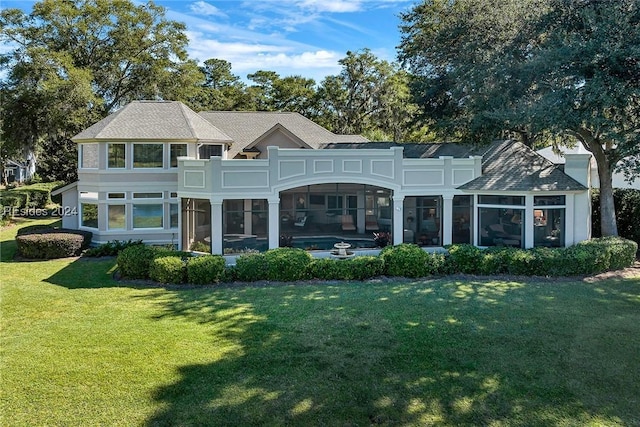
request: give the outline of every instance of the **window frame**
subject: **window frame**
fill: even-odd
[[[126,204],[108,204],[107,207],[107,229],[110,230],[126,230],[127,228],[127,211]],[[111,219],[111,208],[113,207],[122,207],[123,211],[122,215],[123,217],[123,226],[121,227],[112,227],[111,224],[112,224]]]
[[[188,155],[188,145],[185,143],[170,143],[169,146],[169,168],[170,168],[174,169],[178,167],[178,157],[183,157]],[[184,154],[176,154],[175,159],[175,167],[174,164],[174,147],[178,147],[176,146],[183,146],[184,148]]]
[[[79,169],[99,169],[99,143],[80,143],[79,146]],[[95,148],[95,166],[85,166],[84,156],[85,150],[88,146]]]
[[[107,143],[107,169],[117,169],[121,170],[127,168],[127,143]],[[116,165],[112,165],[112,148],[116,150],[118,146],[122,146],[122,166],[117,166],[117,164],[121,164],[116,157],[115,161],[117,161]],[[114,155],[118,155],[117,151]]]
[[[163,229],[165,222],[164,203],[132,203],[132,229],[137,230],[146,230],[144,229],[152,230],[150,229],[156,230]],[[153,206],[159,207],[161,225],[157,226],[136,226],[136,209],[142,206],[146,207]]]
[[[164,166],[164,143],[153,143],[133,143],[132,164],[132,169],[162,169]],[[143,162],[136,159],[137,156],[143,155],[147,155],[153,151],[152,149],[155,145],[155,150],[160,147],[159,159],[154,159],[151,161],[147,160]],[[141,166],[136,164],[141,162],[142,164],[149,163],[155,165],[147,166]],[[146,149],[143,153],[137,152],[139,150],[143,150]]]
[[[92,202],[87,202],[83,203],[80,203],[80,224],[82,227],[94,229],[99,229],[99,204]],[[85,224],[85,206],[93,206],[95,209],[96,218],[95,219],[95,226]]]

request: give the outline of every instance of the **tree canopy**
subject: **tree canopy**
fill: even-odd
[[[423,126],[414,126],[413,118],[416,107],[410,102],[409,75],[395,64],[379,60],[367,49],[355,53],[349,52],[340,62],[344,69],[338,76],[328,76],[321,84],[299,75],[283,77],[273,71],[259,70],[247,76],[249,85],[232,73],[232,65],[223,59],[209,58],[200,65],[188,58],[186,28],[184,24],[166,19],[164,9],[151,3],[138,4],[128,0],[83,0],[75,2],[51,0],[40,0],[28,15],[15,8],[0,11],[0,40],[11,48],[0,56],[0,65],[5,73],[0,84],[2,99],[0,161],[11,157],[26,158],[28,152],[38,158],[38,171],[44,179],[75,180],[76,146],[69,140],[73,135],[133,100],[142,99],[161,99],[180,100],[196,110],[253,110],[298,112],[338,133],[363,133],[373,139],[413,140],[425,137]]]
[[[64,155],[41,149],[53,141],[67,140],[66,149],[75,151],[68,139],[78,131],[134,99],[180,98],[186,96],[202,77],[195,62],[188,59],[186,51],[187,41],[184,24],[167,20],[164,15],[164,9],[151,3],[136,5],[127,0],[84,0],[76,2],[45,0],[35,4],[29,16],[16,9],[4,9],[0,15],[0,39],[13,48],[0,59],[7,74],[0,88],[4,100],[2,130],[3,156],[15,154],[24,148],[45,156],[49,154]]]
[[[580,143],[593,153],[597,163],[601,189],[603,235],[617,235],[612,192],[612,173],[617,164],[629,175],[639,175],[640,143],[640,7],[637,0],[602,1],[596,0],[506,0],[499,2],[488,0],[426,0],[402,16],[402,40],[399,50],[400,59],[414,76],[414,92],[424,115],[436,119],[441,134],[479,141],[505,136],[516,137],[531,146],[544,140],[551,141],[556,145]]]

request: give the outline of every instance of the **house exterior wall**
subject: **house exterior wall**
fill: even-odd
[[[268,202],[268,243],[270,248],[279,247],[279,213],[281,192],[308,185],[325,184],[359,184],[375,186],[392,190],[393,223],[388,224],[396,244],[402,243],[411,227],[407,220],[412,205],[403,203],[407,197],[438,196],[441,201],[441,245],[452,244],[453,214],[452,202],[455,196],[472,195],[474,200],[473,243],[480,247],[479,198],[483,193],[464,191],[456,188],[482,175],[482,158],[478,156],[463,158],[446,157],[417,159],[403,157],[403,148],[318,150],[268,146],[265,151],[267,158],[254,160],[238,159],[229,160],[218,157],[197,159],[197,143],[187,142],[187,156],[178,158],[178,167],[170,167],[169,144],[184,141],[163,141],[163,168],[133,168],[133,144],[141,141],[117,141],[125,144],[126,162],[122,169],[107,168],[108,142],[97,142],[97,159],[90,161],[94,168],[80,167],[77,189],[63,193],[63,205],[70,207],[75,206],[78,215],[63,217],[64,227],[88,230],[94,232],[94,243],[98,244],[113,240],[141,239],[150,244],[183,244],[181,201],[188,199],[208,200],[211,207],[211,247],[213,253],[223,253],[223,201],[228,200],[262,199]],[[565,214],[564,244],[568,246],[590,237],[590,199],[588,191],[573,192],[498,192],[505,196],[523,196],[525,204],[515,207],[521,211],[523,232],[521,246],[534,247],[534,198],[539,195],[563,195],[567,201],[560,208]],[[567,173],[582,183],[589,176],[588,161],[580,157],[568,161]],[[150,227],[140,226],[140,215],[147,207],[161,213],[163,224]],[[94,208],[98,221],[89,225],[85,214]],[[356,217],[357,229],[365,232],[365,217]],[[110,221],[112,210],[123,212],[115,221]],[[273,139],[265,138],[265,142],[283,142],[275,135]],[[358,205],[363,204],[363,195],[358,195]],[[498,209],[504,206],[484,206],[485,208]]]
[[[305,147],[305,148],[309,148],[308,145],[301,141],[292,139],[292,138],[282,132],[272,132],[254,145],[254,147],[258,149],[261,153],[256,157],[259,159],[266,159],[268,156],[268,146],[276,146],[282,148],[300,148],[301,145]]]
[[[121,168],[108,168],[108,147],[110,142],[95,142],[97,158],[90,163],[98,167],[82,167],[81,148],[84,144],[79,144],[79,161],[77,190],[63,193],[63,206],[74,206],[78,214],[75,218],[67,217],[66,222],[76,228],[94,232],[93,243],[99,244],[114,240],[142,239],[150,244],[176,244],[179,233],[175,218],[176,206],[179,202],[177,198],[177,168],[170,166],[170,144],[186,144],[188,156],[197,157],[197,144],[192,141],[134,141],[112,141],[112,143],[125,144],[125,166]],[[134,168],[133,163],[133,145],[142,143],[163,144],[163,166],[158,168]],[[161,206],[162,216],[162,226],[138,227],[134,225],[134,212],[150,206]],[[83,223],[83,208],[87,205],[96,205],[98,218],[96,226],[88,226]],[[116,227],[110,227],[110,206],[124,206],[124,217],[120,218]],[[140,197],[142,195],[155,197]]]
[[[301,150],[281,149],[273,146],[268,148],[268,159],[252,160],[226,160],[219,158],[204,160],[180,158],[178,170],[178,198],[210,199],[212,208],[212,252],[222,254],[222,203],[228,199],[266,199],[269,204],[269,244],[271,248],[278,246],[279,223],[278,216],[280,192],[307,185],[334,183],[370,184],[392,190],[394,217],[391,227],[395,245],[402,243],[407,227],[403,203],[405,198],[411,196],[437,195],[442,197],[442,245],[452,243],[452,201],[455,195],[474,194],[456,189],[481,175],[481,156],[464,159],[448,157],[421,159],[404,159],[402,146],[388,149],[326,150]],[[588,191],[574,193],[558,192],[500,192],[500,195],[522,196],[525,204],[513,207],[522,213],[523,247],[534,247],[534,197],[538,195],[565,195],[565,204],[554,208],[564,209],[566,221],[564,233],[565,245],[571,245],[589,237]],[[474,230],[480,230],[479,215],[475,215]],[[504,209],[502,205],[490,206],[486,208]],[[480,245],[477,232],[473,243]],[[478,199],[476,194],[474,206],[478,206]]]
[[[78,229],[79,222],[78,221],[78,192],[75,187],[72,191],[67,191],[62,193],[62,207],[60,211],[62,223],[62,227],[68,229]]]

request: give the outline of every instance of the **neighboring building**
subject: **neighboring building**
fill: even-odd
[[[25,162],[8,159],[4,164],[2,170],[3,168],[2,184],[25,183],[33,178],[35,171],[35,163],[33,157],[29,156]]]
[[[599,181],[597,165],[595,159],[591,154],[591,152],[587,150],[580,143],[573,147],[561,147],[561,152],[555,152],[552,146],[536,151],[541,155],[557,165],[564,165],[565,161],[565,154],[586,154],[591,156],[590,165],[591,169],[590,180],[593,188],[599,188]],[[612,180],[612,184],[613,188],[625,188],[640,189],[640,179],[637,178],[633,181],[631,183],[625,180],[624,174],[620,173],[613,173]]]
[[[343,240],[360,247],[373,247],[373,233],[390,231],[394,243],[411,242],[426,246],[441,246],[453,243],[470,243],[480,246],[508,245],[517,247],[566,246],[590,238],[589,154],[568,155],[564,171],[519,142],[502,141],[483,148],[459,144],[402,144],[369,142],[359,135],[336,135],[296,113],[260,112],[194,112],[179,102],[137,101],[128,105],[72,138],[79,146],[78,182],[57,191],[63,195],[64,211],[77,214],[63,217],[63,227],[92,230],[95,244],[113,240],[142,239],[151,244],[172,243],[183,249],[208,244],[213,253],[231,253],[249,249],[267,250],[292,237],[294,245],[306,248],[328,248]]]

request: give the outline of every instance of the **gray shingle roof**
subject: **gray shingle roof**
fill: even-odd
[[[483,175],[470,182],[459,187],[459,189],[481,191],[576,191],[587,190],[584,186],[574,179],[567,175],[557,166],[522,143],[511,141],[501,141],[491,145],[484,155],[483,160]]]
[[[234,143],[228,154],[228,158],[233,158],[248,147],[267,132],[279,124],[312,148],[320,148],[322,144],[347,141],[352,142],[367,142],[367,139],[359,135],[337,135],[299,114],[292,112],[269,112],[247,111],[207,111],[198,113],[213,125],[221,129],[233,139]]]
[[[226,134],[180,102],[174,101],[134,101],[76,135],[71,139],[78,142],[90,140],[192,140],[212,141],[230,143],[232,139]]]
[[[564,173],[560,168],[523,144],[513,141],[499,141],[487,146],[477,146],[453,143],[436,143],[402,144],[387,142],[372,142],[364,144],[326,144],[321,148],[328,149],[350,149],[367,148],[386,149],[396,146],[400,146],[404,148],[403,154],[405,158],[436,158],[440,156],[451,156],[455,158],[465,158],[476,155],[483,156],[482,164],[483,175],[457,188],[472,191],[581,191],[587,189],[583,185]]]
[[[473,155],[482,155],[483,151],[471,145],[451,143],[405,143],[383,142],[370,142],[366,143],[337,143],[325,144],[320,148],[327,149],[388,149],[392,147],[403,147],[403,158],[437,158],[441,156],[451,156],[457,158],[467,158]]]

